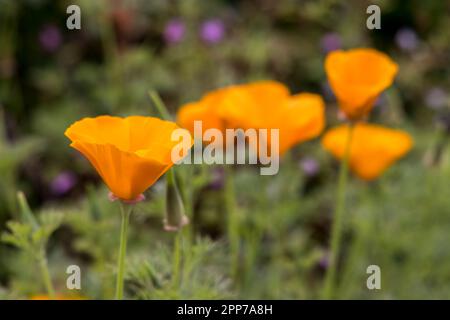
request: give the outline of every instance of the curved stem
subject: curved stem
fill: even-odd
[[[127,240],[127,234],[128,230],[129,218],[132,210],[132,206],[128,204],[125,209],[125,204],[121,203],[120,208],[121,206],[121,212],[122,220],[121,225],[120,244],[117,269],[116,294],[115,296],[117,300],[123,299],[124,275],[125,263]]]
[[[337,264],[339,255],[342,232],[342,220],[345,208],[345,192],[347,183],[350,151],[351,142],[354,129],[354,124],[350,122],[346,143],[344,156],[341,162],[339,178],[336,199],[335,211],[333,225],[331,233],[331,255],[329,260],[329,264],[326,275],[323,296],[324,299],[332,299],[336,278]]]
[[[48,268],[47,260],[45,256],[45,253],[41,253],[38,258],[42,276],[44,284],[46,288],[48,295],[50,299],[54,299],[55,295],[50,275]]]
[[[156,108],[158,112],[160,117],[165,120],[169,120],[169,122],[172,118],[166,106],[159,95],[156,90],[151,90],[147,92],[149,96]]]

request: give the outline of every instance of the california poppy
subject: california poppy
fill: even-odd
[[[223,130],[227,128],[238,129],[280,129],[279,151],[281,154],[296,144],[318,136],[323,129],[325,123],[324,112],[324,102],[319,95],[304,93],[291,96],[288,88],[279,82],[271,81],[261,81],[248,84],[231,86],[214,91],[206,95],[198,102],[184,105],[178,113],[178,123],[192,132],[194,120],[203,120],[203,128],[215,128]]]
[[[341,110],[349,119],[354,120],[360,119],[369,113],[379,94],[391,85],[398,71],[398,65],[385,54],[376,50],[363,48],[345,51],[341,50],[334,51],[327,55],[325,63],[325,68],[329,83],[338,100]]]
[[[94,118],[86,118],[74,123],[66,130],[65,135],[72,141],[71,146],[79,151],[89,160],[116,198],[128,201],[136,199],[174,164],[171,159],[171,150],[178,142],[171,139],[172,132],[179,128],[175,123],[151,117],[133,116],[124,118],[108,116],[101,116]]]
[[[351,140],[349,156],[349,165],[352,171],[361,178],[365,180],[373,180],[379,176],[391,165],[406,154],[412,147],[413,141],[410,135],[404,131],[391,129],[376,125],[371,125],[363,123],[359,123],[355,125]],[[345,153],[346,145],[350,129],[348,125],[342,125],[328,131],[324,136],[322,140],[322,145],[338,159],[342,159]]]

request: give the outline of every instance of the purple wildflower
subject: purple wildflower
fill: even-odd
[[[223,38],[225,34],[225,27],[223,22],[219,19],[211,19],[204,22],[201,27],[200,33],[201,39],[207,43],[214,44],[220,42]]]
[[[180,42],[183,40],[186,30],[186,29],[185,25],[183,21],[179,19],[172,19],[166,24],[164,32],[164,37],[165,41],[169,44],[175,44]]]
[[[63,195],[70,191],[74,186],[76,184],[77,180],[76,175],[71,172],[65,171],[61,173],[51,182],[51,183],[50,187],[51,191],[54,195],[59,196]]]
[[[309,177],[315,176],[319,171],[320,167],[319,163],[313,158],[309,157],[308,158],[304,158],[301,162],[300,165],[305,175]]]
[[[329,264],[329,254],[328,252],[324,254],[319,261],[319,264],[320,268],[324,269],[324,270],[328,268]]]
[[[209,185],[210,188],[214,190],[218,190],[222,189],[224,185],[225,175],[223,168],[217,168],[213,170],[213,177]]]
[[[336,33],[332,32],[324,35],[321,39],[320,43],[322,51],[326,54],[332,51],[334,51],[340,49],[342,45],[341,42],[341,37]]]
[[[398,47],[403,50],[406,51],[412,51],[417,48],[419,42],[418,38],[416,34],[412,29],[408,28],[403,28],[399,30],[398,30],[395,36],[395,41]]]
[[[47,25],[42,28],[42,29],[39,34],[39,42],[41,46],[45,51],[50,52],[55,52],[60,46],[62,42],[62,36],[58,28],[54,25]]]

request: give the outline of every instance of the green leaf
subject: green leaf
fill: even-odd
[[[32,212],[29,206],[25,196],[23,192],[19,191],[17,194],[17,197],[19,205],[21,215],[25,221],[31,225],[33,229],[33,230],[37,230],[39,227],[39,225]]]

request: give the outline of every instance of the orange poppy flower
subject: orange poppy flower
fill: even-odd
[[[323,129],[325,123],[324,110],[324,102],[319,95],[304,93],[291,96],[287,87],[280,83],[273,81],[261,81],[248,84],[232,86],[214,91],[206,96],[196,103],[185,105],[181,108],[178,114],[178,123],[192,132],[194,120],[203,120],[203,128],[216,128],[222,131],[226,128],[239,129],[279,129],[279,147],[280,155],[296,144],[318,136]]]
[[[365,180],[373,180],[379,176],[391,165],[406,154],[412,148],[413,140],[409,134],[400,130],[389,129],[381,126],[360,123],[355,126],[352,136],[349,158],[349,166],[352,171],[361,178]],[[349,131],[349,125],[342,125],[328,131],[324,136],[322,140],[322,144],[326,150],[333,154],[336,158],[341,159],[344,157]]]
[[[124,118],[108,116],[101,116],[94,118],[86,118],[74,123],[66,130],[65,135],[72,141],[71,146],[83,154],[91,163],[114,195],[123,200],[132,201],[148,188],[173,165],[171,158],[171,152],[173,147],[178,144],[178,141],[172,141],[171,136],[173,131],[180,128],[174,123],[151,117],[135,116]]]
[[[236,99],[236,103],[229,103],[228,108],[222,111],[222,116],[237,127],[245,130],[253,128],[256,129],[279,129],[279,153],[283,154],[294,145],[316,137],[322,132],[325,124],[325,115],[324,117],[325,106],[323,100],[319,95],[308,93],[303,93],[291,96],[279,96],[275,99],[276,94],[269,99],[263,95],[259,95],[257,89],[264,91],[263,85],[261,88],[252,88],[254,91],[245,92],[246,88],[243,89],[246,94],[241,94],[247,98],[241,98],[241,101],[246,99],[253,102],[240,105]],[[271,143],[269,134],[267,143],[270,148]],[[240,107],[243,105],[247,107]]]
[[[379,94],[391,85],[398,71],[398,65],[383,53],[373,49],[353,49],[348,51],[336,50],[327,55],[325,63],[325,68],[329,82],[338,100],[341,109],[349,119],[354,120],[360,119],[369,113]]]
[[[193,124],[195,120],[202,121],[202,128],[205,130],[210,128],[214,128],[223,131],[227,128],[237,128],[242,120],[240,110],[244,111],[254,108],[260,108],[265,110],[272,109],[289,96],[289,89],[282,84],[274,81],[261,81],[253,83],[241,85],[235,85],[222,88],[212,91],[204,95],[200,101],[186,104],[181,107],[177,114],[177,121],[180,125],[193,133]],[[258,102],[254,99],[258,96]]]

